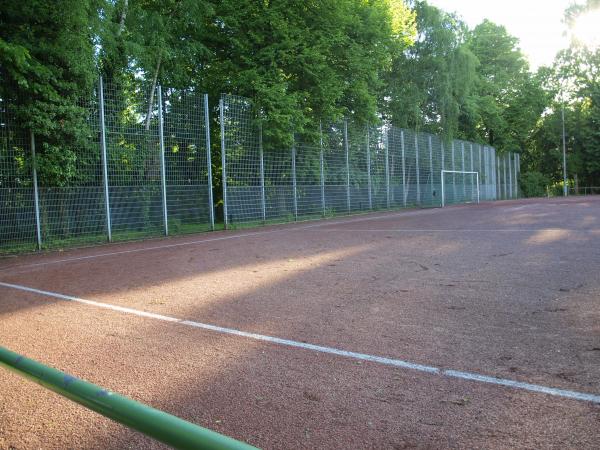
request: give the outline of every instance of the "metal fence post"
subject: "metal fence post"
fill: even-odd
[[[420,188],[420,177],[419,156],[418,133],[419,132],[415,132],[415,151],[416,173],[416,200],[418,205],[420,205],[421,201]]]
[[[496,158],[490,148],[489,146],[484,148],[487,157],[486,176],[486,197],[490,200],[494,200],[496,197],[495,193],[496,187],[495,169],[496,165]]]
[[[204,108],[205,130],[206,152],[208,186],[209,208],[209,217],[211,230],[215,230],[214,205],[213,190],[212,171],[211,152],[210,129],[209,111],[208,98],[208,94],[204,94]]]
[[[517,160],[517,174],[519,178],[520,181],[521,177],[521,154],[519,154],[519,156]],[[518,185],[520,185],[519,183]]]
[[[502,179],[500,175],[500,160],[499,156],[497,156],[494,161],[496,162],[496,171],[495,169],[497,181],[496,187],[497,191],[497,196],[501,199],[503,198]]]
[[[264,223],[266,220],[266,205],[265,182],[264,157],[263,145],[262,122],[259,125],[259,147],[260,169],[260,178],[261,200],[262,219]]]
[[[493,146],[492,149],[492,151],[494,155],[494,158],[496,154],[497,156],[496,150]],[[502,185],[502,181],[501,181],[497,184]],[[498,161],[500,161],[500,157],[498,157]],[[499,165],[499,162],[498,163]]]
[[[490,175],[491,158],[488,152],[488,148],[485,146],[483,147],[484,157],[484,169],[485,191],[484,189],[486,200],[489,200],[489,192],[490,194],[489,188],[490,178],[492,178]]]
[[[485,164],[485,195],[488,200],[494,200],[495,196],[496,195],[492,195],[491,184],[495,186],[494,175],[494,160],[490,154],[488,147],[483,147],[484,156]]]
[[[486,169],[486,176],[487,182],[486,186],[487,196],[489,200],[497,200],[499,193],[499,188],[497,174],[498,167],[497,164],[497,158],[495,152],[493,152],[491,147],[485,147],[484,149],[487,155],[487,162],[488,166]]]
[[[111,215],[109,191],[108,176],[107,146],[105,122],[104,100],[103,81],[101,76],[99,79],[99,110],[100,118],[101,140],[101,153],[102,169],[104,190],[105,208],[107,232],[107,237],[109,242],[112,242],[112,230]]]
[[[506,153],[504,158],[503,165],[503,181],[504,187],[503,185],[504,194],[504,198],[507,199],[508,197],[507,182],[506,163],[506,155],[507,157]]]
[[[480,190],[483,186],[482,185],[483,181],[482,176],[483,176],[482,167],[482,148],[481,144],[478,144],[479,162],[478,166],[479,178],[479,182],[480,186],[479,188]]]
[[[227,194],[227,176],[226,165],[225,142],[225,135],[224,112],[224,103],[222,97],[219,101],[220,129],[221,133],[221,152],[222,174],[223,215],[224,217],[224,228],[227,229],[228,227]]]
[[[517,198],[517,170],[516,172],[517,166],[517,155],[516,153],[512,153],[512,170],[513,190],[513,198]]]
[[[433,162],[432,143],[432,139],[431,135],[428,135],[428,144],[429,154],[430,176],[429,174],[430,182],[430,196],[431,194],[430,203],[432,206],[433,202],[434,195],[433,168]]]
[[[497,172],[499,169],[496,161],[497,157],[489,155],[489,165],[491,169],[491,173],[489,168],[486,168],[486,182],[488,179],[492,180],[486,183],[486,198],[490,195],[492,196],[491,200],[495,200],[500,199],[499,180],[497,176]],[[493,185],[493,190],[492,194],[489,194],[489,190]],[[485,152],[487,157],[487,147],[483,147]]]
[[[346,168],[346,184],[347,204],[347,208],[349,214],[351,210],[350,189],[350,175],[349,152],[348,134],[347,123],[347,119],[344,119],[344,144],[345,148]]]
[[[298,216],[297,190],[296,166],[296,157],[295,140],[293,136],[292,149],[291,148],[292,165],[292,175],[293,193],[293,197],[294,217],[297,222]]]
[[[517,161],[517,154],[513,153],[512,167],[513,171],[513,198],[517,199],[518,197],[518,187],[516,171]]]
[[[442,169],[441,172],[441,207],[443,208],[445,205],[445,200],[444,193],[445,195],[444,182],[444,169]]]
[[[499,155],[497,158],[498,162],[499,171],[502,170],[502,172],[500,175],[500,186],[502,199],[506,199],[505,190],[505,182],[503,162]]]
[[[445,199],[444,196],[445,191],[444,188],[444,175],[443,175],[445,168],[445,150],[443,140],[443,138],[440,143],[441,149],[441,175],[440,179],[441,187],[440,186],[441,192],[441,205],[443,208]]]
[[[473,152],[473,144],[474,143],[470,142],[470,171],[472,172],[474,171]],[[471,186],[471,197],[475,186],[474,185],[473,175],[471,173],[471,181],[472,179]]]
[[[389,156],[389,143],[388,130],[387,127],[384,131],[384,143],[385,165],[385,169],[386,191],[386,206],[389,210],[390,206],[390,179]]]
[[[372,200],[372,189],[371,170],[370,147],[370,143],[369,128],[367,124],[366,131],[366,157],[367,171],[368,193],[368,197],[369,209],[373,209]]]
[[[513,184],[512,173],[511,158],[511,154],[510,151],[507,155],[508,163],[509,184],[509,196],[512,200],[513,196]]]
[[[7,369],[87,408],[117,422],[165,444],[170,448],[189,449],[255,450],[255,447],[185,421],[177,417],[135,401],[99,386],[80,379],[11,351],[0,345],[0,369]]]
[[[513,169],[513,198],[517,199],[518,197],[518,185],[516,172],[517,158],[517,154],[513,153],[512,165]]]
[[[497,191],[497,196],[499,200],[503,200],[503,194],[502,177],[500,172],[501,170],[500,159],[499,155],[494,158],[494,162],[496,165],[495,169],[496,177],[496,184],[495,184]]]
[[[452,141],[451,146],[452,167],[452,171],[454,172],[456,171],[455,162],[455,146],[454,141]],[[453,200],[455,203],[457,194],[456,191],[456,177],[455,173],[452,174],[453,192]]]
[[[320,180],[321,194],[322,214],[324,218],[326,214],[325,189],[324,163],[323,144],[323,140],[322,125],[321,120],[319,125],[320,131]]]
[[[479,144],[477,144],[478,150],[478,170],[477,170],[481,175],[481,145]]]
[[[403,198],[403,206],[406,207],[407,205],[407,196],[408,194],[407,189],[406,178],[405,155],[405,151],[404,132],[405,131],[401,130],[401,156],[402,176]]]
[[[32,170],[34,193],[34,204],[36,224],[36,234],[38,250],[42,250],[42,240],[41,227],[40,216],[39,193],[38,188],[37,169],[36,156],[35,143],[35,139],[34,132],[30,130],[31,158],[32,156]]]
[[[493,185],[494,174],[490,172],[490,167],[492,172],[494,171],[494,162],[492,157],[488,153],[488,148],[485,146],[483,146],[484,168],[483,167],[484,172],[485,188],[484,190],[485,198],[489,200],[490,188],[489,184],[492,183]],[[491,198],[492,200],[495,198]],[[484,183],[484,181],[481,182]]]
[[[499,183],[499,179],[497,176],[497,171],[499,170],[497,162],[497,157],[490,153],[488,153],[489,148],[484,146],[484,151],[487,158],[486,163],[489,167],[486,167],[486,197],[490,200],[494,200],[499,199],[500,192],[497,183]]]
[[[499,160],[496,154],[495,148],[489,146],[490,156],[491,154],[490,161],[490,177],[491,181],[490,186],[491,192],[490,196],[492,200],[496,200],[499,195],[499,189],[500,183],[498,180],[498,174],[497,165]]]
[[[518,178],[520,162],[520,154],[518,153],[516,154],[515,155],[515,162],[514,166],[515,174],[515,198],[519,198],[519,178]]]
[[[474,171],[473,150],[473,144],[474,143],[470,142],[470,171]]]
[[[159,130],[160,159],[161,180],[162,190],[162,196],[163,212],[164,222],[165,234],[167,237],[169,233],[168,226],[168,214],[167,205],[166,182],[165,152],[164,141],[164,119],[163,114],[162,91],[161,85],[157,85],[158,97]]]
[[[462,172],[465,172],[465,162],[464,141],[461,141],[461,162]],[[465,174],[462,174],[463,180],[463,201],[467,200],[466,199],[466,189]]]

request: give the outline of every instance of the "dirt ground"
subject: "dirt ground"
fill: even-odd
[[[448,376],[445,371],[454,370],[584,394],[600,396],[600,197],[509,201],[433,209],[382,213],[229,232],[224,232],[0,259],[0,320],[0,345],[190,421],[263,448],[600,448],[600,403]],[[159,444],[0,368],[0,449],[92,449],[163,448]],[[305,343],[436,368],[434,373],[300,347]],[[55,293],[179,319],[167,321],[55,297]],[[195,322],[294,341],[294,346],[199,328]]]

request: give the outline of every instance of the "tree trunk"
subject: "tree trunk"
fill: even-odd
[[[159,55],[154,75],[151,89],[150,93],[150,97],[148,105],[148,110],[145,127],[146,131],[148,131],[150,127],[151,118],[153,102],[158,79],[158,75],[160,70],[162,55]]]
[[[119,24],[119,28],[117,32],[117,37],[118,37],[123,33],[125,26],[125,22],[128,10],[128,0],[124,0],[123,5],[123,9],[121,13]]]

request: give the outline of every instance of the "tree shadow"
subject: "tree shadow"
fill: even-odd
[[[44,267],[2,279],[96,300],[253,332],[349,350],[589,392],[599,392],[597,359],[593,350],[600,334],[597,327],[598,309],[592,299],[600,290],[597,274],[597,241],[585,233],[538,241],[534,230],[517,234],[451,233],[430,232],[411,235],[396,230],[432,228],[431,216],[426,215],[337,224],[310,231],[263,235],[244,241],[225,241],[148,254],[138,254]],[[204,426],[264,447],[363,447],[442,446],[496,442],[500,446],[509,434],[525,439],[524,428],[511,417],[524,417],[532,405],[557,421],[560,399],[547,402],[544,396],[474,384],[254,341],[174,324],[130,317],[116,318],[114,312],[90,312],[80,311],[87,321],[74,327],[75,334],[90,332],[83,346],[73,336],[65,352],[70,365],[82,376]],[[30,314],[33,308],[49,316],[37,320],[46,323],[48,346],[60,346],[66,330],[52,332],[54,310],[68,309],[57,314],[62,322],[79,312],[80,306],[19,293],[15,301],[2,303],[1,321]],[[117,428],[98,434],[93,421],[75,432],[87,447],[124,448],[153,446],[136,433]],[[529,225],[530,218],[519,210],[513,223],[500,208],[496,215],[483,208],[489,227]],[[580,415],[584,428],[592,418],[589,404],[568,404],[565,408]],[[443,215],[446,229],[466,224],[463,209]],[[574,422],[569,422],[553,438],[572,445]],[[541,225],[564,225],[564,218],[551,213],[540,218]],[[537,442],[550,442],[540,429],[530,437]],[[486,221],[476,215],[467,225],[476,229]],[[590,428],[586,437],[575,436],[580,444],[599,433]],[[486,416],[477,417],[486,404]]]

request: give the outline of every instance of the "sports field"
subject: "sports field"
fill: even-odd
[[[515,448],[597,448],[600,438],[600,197],[496,202],[435,209],[380,213],[321,221],[106,246],[0,260],[0,345],[185,419],[262,448]],[[158,444],[3,369],[0,373],[0,449],[69,448],[87,449],[160,448]]]

